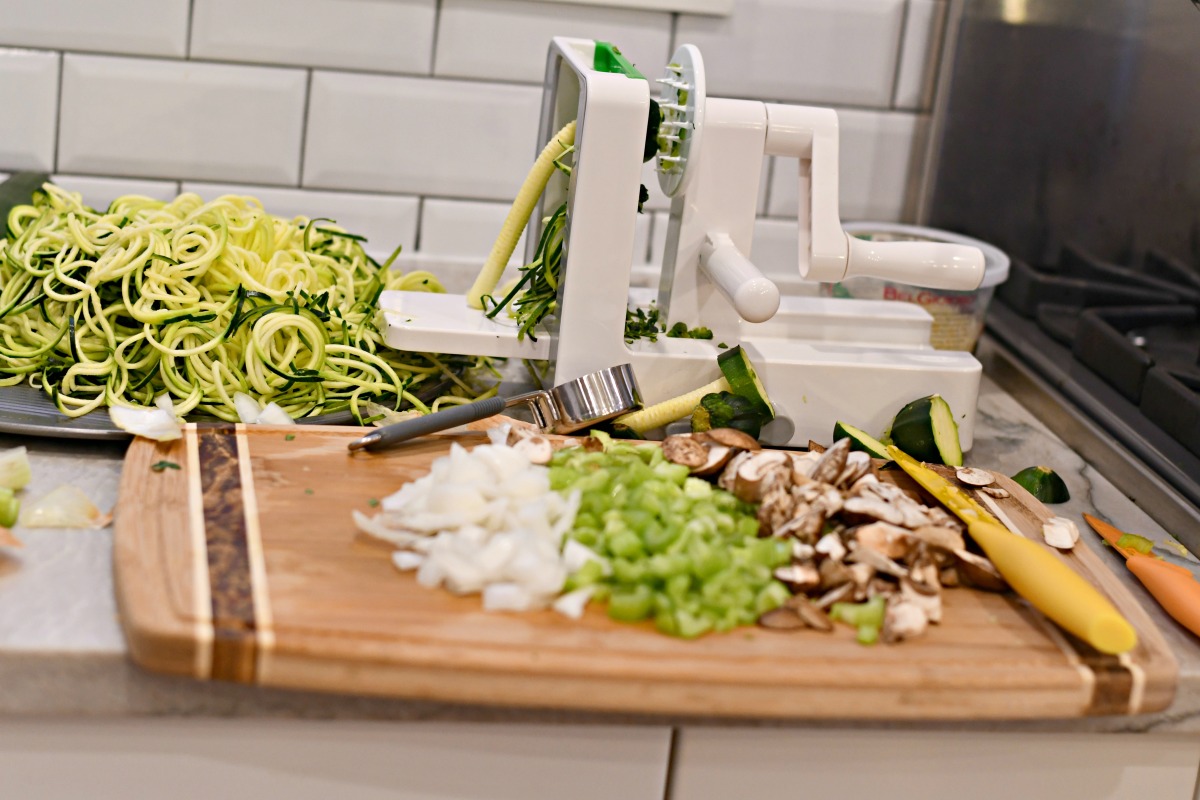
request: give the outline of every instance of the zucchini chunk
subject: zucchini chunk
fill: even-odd
[[[1028,491],[1040,502],[1054,504],[1066,502],[1070,499],[1069,491],[1063,479],[1053,470],[1044,466],[1031,466],[1020,471],[1011,477],[1013,481]]]
[[[860,429],[839,421],[835,423],[833,434],[833,441],[835,442],[843,438],[849,438],[851,442],[851,449],[868,453],[874,458],[890,460],[886,450],[886,446],[878,440]]]
[[[890,436],[893,444],[915,458],[928,463],[939,463],[951,466],[961,466],[963,462],[957,426],[948,403],[939,395],[935,394],[912,401],[902,408],[893,421]]]
[[[718,365],[732,392],[750,401],[760,415],[767,421],[774,419],[775,415],[774,408],[763,385],[759,379],[754,368],[742,347],[740,345],[719,354],[717,358]]]

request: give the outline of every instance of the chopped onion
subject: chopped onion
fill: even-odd
[[[404,550],[397,550],[392,555],[392,560],[397,569],[403,571],[410,571],[419,568],[425,559],[425,555]]]
[[[16,490],[25,487],[31,479],[31,469],[26,447],[20,446],[0,452],[0,487]]]
[[[255,422],[259,424],[276,425],[296,425],[295,420],[281,407],[276,403],[272,401],[266,405],[258,416]]]
[[[120,429],[135,435],[159,441],[167,441],[181,438],[182,431],[178,421],[173,412],[165,411],[161,408],[148,408],[118,405],[113,405],[108,408],[111,420]]]
[[[83,491],[72,485],[62,485],[39,499],[33,505],[24,507],[21,517],[21,524],[28,528],[97,528],[106,526],[111,520],[111,514],[104,514],[97,508]]]
[[[354,511],[355,522],[362,531],[413,552],[413,557],[395,559],[398,568],[417,569],[417,581],[424,586],[442,586],[455,594],[483,593],[485,610],[519,610],[548,607],[559,594],[571,569],[562,550],[564,537],[573,523],[581,499],[578,491],[565,498],[549,488],[548,468],[531,463],[526,455],[500,442],[467,450],[454,442],[448,455],[435,460],[428,475],[405,485],[380,502],[381,511],[372,518]],[[572,561],[584,562],[598,557],[581,544],[566,545]]]
[[[252,424],[257,422],[260,414],[262,413],[262,408],[260,404],[256,399],[245,393],[238,392],[233,395],[233,402],[239,418],[242,423],[247,424]]]
[[[561,596],[551,605],[554,610],[572,619],[580,619],[595,590],[595,586],[586,586]]]

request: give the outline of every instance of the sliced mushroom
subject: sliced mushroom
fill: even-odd
[[[807,627],[806,623],[795,610],[786,606],[781,606],[764,613],[758,619],[758,623],[761,627],[772,630],[798,630]]]
[[[793,470],[793,479],[794,483],[803,483],[810,479],[812,471],[815,466],[820,460],[821,454],[816,452],[810,451],[799,452],[795,451],[788,451],[789,458],[791,459]]]
[[[775,536],[777,530],[783,527],[792,517],[795,510],[795,503],[786,485],[781,480],[771,484],[763,496],[757,514],[761,536]]]
[[[938,623],[942,620],[942,601],[941,594],[937,587],[930,587],[903,577],[900,582],[900,596],[902,600],[913,603],[922,609],[929,622]]]
[[[790,460],[785,451],[762,450],[740,454],[731,461],[719,479],[719,486],[734,494],[743,501],[753,503],[762,501],[769,485],[784,482],[790,486],[791,473]]]
[[[1009,588],[1007,583],[989,560],[964,549],[955,551],[954,555],[957,560],[956,568],[960,578],[974,587],[985,590],[999,592],[1006,592]]]
[[[957,588],[960,584],[959,574],[957,569],[952,566],[942,568],[939,573],[939,583],[944,588]]]
[[[554,449],[549,439],[539,434],[520,438],[512,447],[512,449],[525,455],[531,463],[539,465],[548,464],[553,454]]]
[[[790,598],[784,603],[784,607],[791,609],[812,629],[828,632],[833,630],[834,626],[827,614],[806,597],[798,595]]]
[[[821,578],[820,589],[827,590],[846,584],[853,583],[854,577],[847,566],[841,561],[829,559],[821,561],[818,568]]]
[[[792,543],[792,556],[794,560],[807,562],[813,560],[815,556],[816,550],[812,544],[807,543],[794,540]]]
[[[761,444],[752,436],[742,431],[731,428],[717,428],[707,431],[694,433],[694,437],[704,442],[708,442],[739,450],[756,451],[761,449]]]
[[[788,586],[794,592],[801,593],[817,588],[820,584],[821,579],[819,571],[815,566],[807,564],[794,564],[774,569],[774,577]]]
[[[903,511],[891,502],[873,494],[864,493],[857,496],[848,497],[844,502],[843,510],[847,513],[859,518],[882,521],[897,525],[902,525],[905,519]]]
[[[836,561],[842,561],[848,552],[839,535],[835,533],[828,533],[821,537],[817,542],[814,548],[815,552],[823,554]]]
[[[821,609],[826,609],[836,602],[840,602],[850,597],[854,594],[856,588],[854,582],[845,582],[830,589],[814,601],[812,601],[814,606]]]
[[[907,568],[888,557],[870,548],[852,542],[848,559],[858,564],[865,564],[883,573],[898,577],[906,577],[909,573]]]
[[[1008,498],[1012,495],[1009,491],[1000,487],[986,486],[979,489],[980,492],[997,499],[1003,499]]]
[[[872,461],[869,454],[859,451],[853,451],[847,454],[846,463],[834,484],[839,487],[849,487],[871,471]]]
[[[826,450],[811,471],[810,476],[815,480],[830,484],[835,484],[846,465],[847,457],[850,451],[850,440],[847,438],[839,440]]]
[[[669,461],[687,466],[691,469],[702,467],[708,460],[708,452],[704,445],[688,434],[677,434],[666,437],[662,443],[663,456]]]
[[[908,529],[883,521],[879,521],[853,529],[854,539],[860,546],[873,550],[887,558],[897,560],[905,557],[913,547],[914,542]]]
[[[1067,518],[1055,516],[1047,520],[1042,527],[1043,537],[1046,543],[1060,550],[1072,550],[1080,536],[1079,530],[1073,521]]]
[[[795,504],[791,518],[780,525],[772,533],[776,536],[785,536],[789,535],[802,542],[813,544],[824,525],[826,517],[825,510],[817,506],[804,503]]]
[[[981,487],[988,486],[995,482],[995,477],[992,473],[985,470],[974,468],[959,468],[955,474],[957,479],[964,484],[975,487]]]
[[[692,470],[694,475],[705,477],[713,475],[723,469],[733,456],[735,451],[732,447],[709,443],[705,445],[707,450],[707,459],[704,464]]]
[[[913,538],[926,543],[931,546],[950,552],[965,548],[965,541],[960,531],[951,528],[938,525],[924,525],[913,529],[909,533]]]
[[[893,643],[921,635],[928,628],[928,620],[923,609],[915,603],[904,600],[894,600],[888,603],[885,613],[884,623],[880,635],[881,640],[887,643]]]

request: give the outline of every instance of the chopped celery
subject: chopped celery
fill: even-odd
[[[12,489],[5,487],[0,487],[0,527],[9,528],[16,524],[19,514],[20,502],[16,497]]]
[[[887,600],[881,595],[876,595],[862,603],[834,603],[830,608],[829,616],[833,621],[842,622],[855,627],[857,640],[862,644],[868,645],[876,642],[884,621]]]
[[[614,590],[609,598],[608,613],[611,618],[623,621],[638,621],[644,619],[652,613],[653,609],[654,594],[650,588],[642,583],[631,587],[624,587]]]

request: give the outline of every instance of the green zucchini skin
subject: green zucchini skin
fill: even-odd
[[[1012,476],[1012,480],[1026,490],[1040,502],[1052,504],[1063,503],[1070,500],[1070,493],[1063,479],[1052,469],[1042,466],[1031,466],[1020,471]]]
[[[833,441],[835,442],[843,438],[849,438],[851,442],[851,449],[868,453],[874,458],[890,460],[884,444],[860,429],[839,421],[835,423],[833,434]]]
[[[940,395],[934,394],[910,402],[898,412],[891,426],[890,437],[893,444],[915,458],[928,463],[938,463],[950,466],[961,466],[963,462],[957,426],[948,403]]]
[[[739,345],[719,354],[717,358],[718,365],[733,393],[750,401],[754,406],[756,411],[767,421],[774,419],[775,415],[774,408],[763,385],[758,377],[754,368],[742,347]]]

